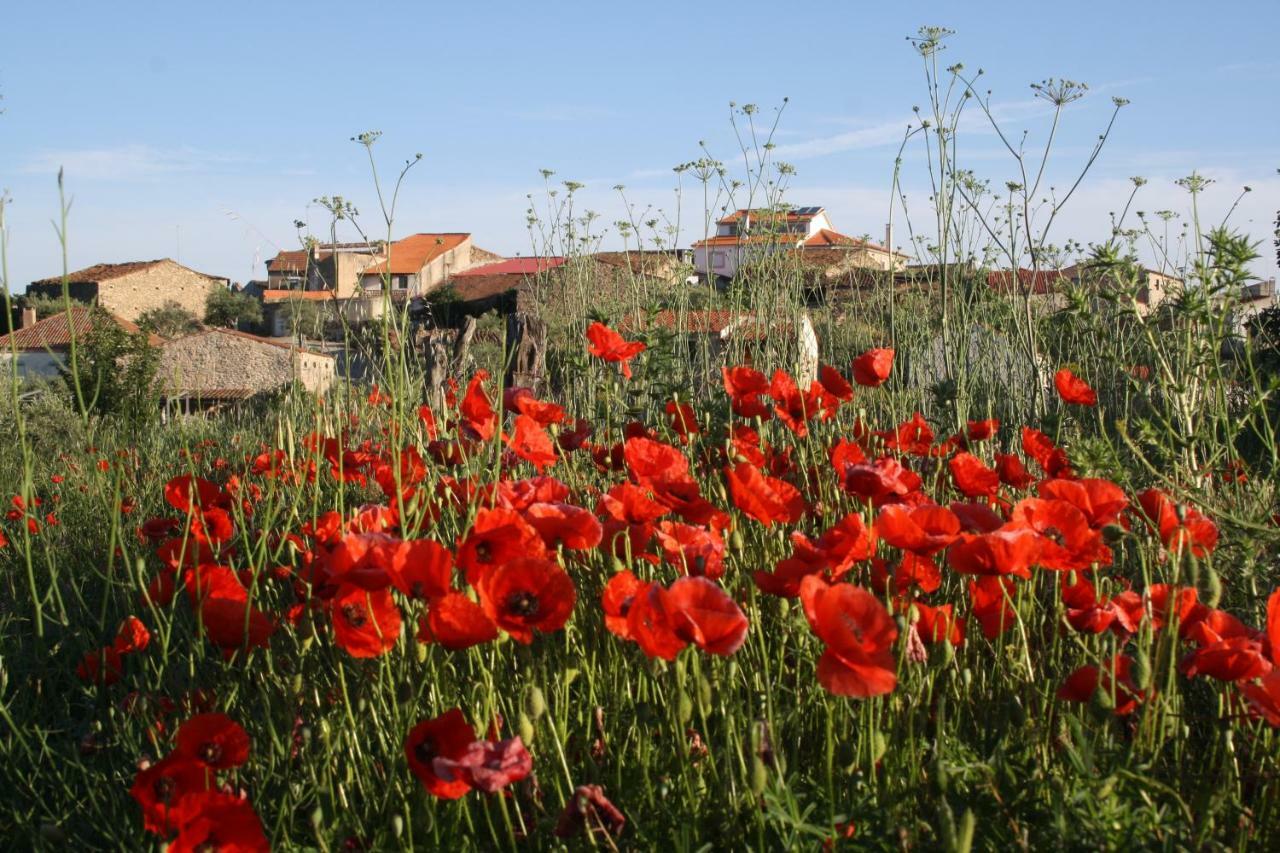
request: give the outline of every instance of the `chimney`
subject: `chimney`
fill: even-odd
[[[25,329],[34,325],[37,321],[37,315],[34,307],[23,307],[21,314],[21,324],[20,328]]]

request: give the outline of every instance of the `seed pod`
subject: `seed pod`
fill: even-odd
[[[1134,657],[1134,662],[1131,670],[1131,674],[1134,685],[1140,690],[1145,690],[1150,687],[1152,676],[1152,670],[1149,656],[1145,648],[1140,646]]]
[[[518,728],[520,736],[526,745],[532,745],[535,734],[535,728],[533,722],[527,714],[523,711],[519,714],[518,721]]]
[[[753,795],[760,796],[763,792],[767,784],[768,778],[768,771],[766,765],[758,755],[753,757],[751,772],[751,781],[750,785]]]
[[[1216,571],[1211,568],[1207,572],[1208,599],[1205,603],[1211,608],[1216,608],[1221,600],[1222,590],[1221,578]]]
[[[536,685],[531,685],[527,691],[526,700],[526,706],[528,714],[535,720],[539,719],[546,712],[547,708],[544,695],[540,688]]]
[[[693,705],[690,697],[687,692],[680,690],[677,701],[677,718],[681,725],[687,725],[692,718],[693,710]]]

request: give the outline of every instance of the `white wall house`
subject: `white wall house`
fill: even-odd
[[[693,244],[694,268],[700,275],[731,279],[745,265],[772,253],[802,248],[839,249],[857,253],[857,265],[886,269],[899,269],[906,264],[907,257],[888,248],[835,232],[824,207],[809,206],[782,210],[760,209],[735,211],[716,222],[716,234]]]

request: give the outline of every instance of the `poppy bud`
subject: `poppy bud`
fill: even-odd
[[[870,745],[872,764],[879,762],[887,750],[887,740],[882,732],[877,729],[872,731],[870,735]]]
[[[1117,524],[1107,524],[1101,530],[1104,541],[1110,544],[1114,543],[1123,538],[1126,533],[1125,529]]]
[[[297,673],[292,677],[291,688],[293,693],[297,694],[301,692],[303,684],[302,675],[301,673]]]
[[[692,701],[687,692],[680,690],[677,702],[677,718],[681,725],[687,725],[692,717],[693,711]]]
[[[322,807],[318,805],[312,810],[309,816],[309,821],[313,829],[318,832],[325,816]]]
[[[616,555],[612,555],[610,563],[610,570],[613,575],[626,569],[626,564]]]
[[[934,777],[939,793],[946,794],[949,781],[948,773],[944,764],[940,757],[934,762]]]
[[[518,729],[522,740],[527,744],[532,744],[535,736],[535,730],[533,722],[527,714],[523,711],[519,713],[518,722]]]
[[[1205,603],[1209,608],[1217,608],[1221,598],[1222,592],[1221,578],[1217,572],[1210,567],[1207,572],[1208,576],[1207,590],[1208,592],[1208,598]]]
[[[404,817],[398,814],[394,814],[391,821],[392,827],[392,831],[395,837],[398,838],[402,837],[404,826]]]
[[[761,758],[758,755],[753,757],[751,776],[751,790],[754,796],[760,796],[763,792],[767,784],[768,774],[767,768]]]
[[[331,728],[327,719],[322,719],[319,725],[321,740],[327,744],[329,742],[331,735]]]
[[[940,643],[942,654],[942,660],[944,665],[948,666],[953,663],[955,656],[955,648],[951,642]]]
[[[313,737],[313,729],[309,726],[303,726],[299,733],[304,744],[309,744]]]
[[[972,687],[973,677],[972,670],[967,667],[962,672],[962,681],[966,691]]]
[[[1130,673],[1135,687],[1142,691],[1148,689],[1151,683],[1152,673],[1150,659],[1145,648],[1140,647],[1134,656],[1133,664]]]
[[[420,664],[425,663],[428,655],[428,644],[420,642],[415,644],[415,650],[417,659]]]
[[[740,553],[744,550],[744,542],[740,530],[736,526],[732,531],[730,537],[730,543],[733,550]]]
[[[545,698],[540,688],[533,684],[528,690],[526,702],[529,715],[535,720],[539,719],[547,710]]]

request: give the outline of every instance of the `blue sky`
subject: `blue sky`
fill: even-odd
[[[1024,3],[579,3],[41,3],[12,4],[6,12],[0,70],[0,187],[7,189],[11,287],[60,272],[61,255],[51,222],[58,214],[55,174],[63,165],[70,197],[70,266],[171,256],[194,268],[242,281],[263,275],[263,262],[281,248],[297,247],[296,219],[325,230],[316,196],[340,194],[355,201],[367,229],[381,235],[367,161],[350,136],[374,128],[384,133],[374,150],[387,171],[420,151],[425,157],[405,183],[395,231],[471,231],[477,244],[506,254],[529,253],[525,196],[541,189],[540,167],[584,184],[578,208],[598,211],[603,228],[623,215],[615,184],[638,206],[674,214],[673,165],[700,157],[699,141],[734,166],[728,102],[758,103],[766,114],[789,97],[777,138],[781,156],[796,166],[789,201],[826,206],[839,231],[882,235],[894,155],[913,106],[926,101],[921,62],[904,39],[923,23],[954,28],[944,60],[979,68],[1008,129],[1042,145],[1048,118],[1030,99],[1029,83],[1053,76],[1083,80],[1094,90],[1067,111],[1049,179],[1063,183],[1083,159],[1108,118],[1113,94],[1130,98],[1096,167],[1065,209],[1050,238],[1091,240],[1106,236],[1108,211],[1122,208],[1133,174],[1148,178],[1134,208],[1187,210],[1186,195],[1171,182],[1195,169],[1216,180],[1203,201],[1206,219],[1221,218],[1243,185],[1253,188],[1231,220],[1259,238],[1269,237],[1280,198],[1280,113],[1273,109],[1280,76],[1273,40],[1280,24],[1278,2]],[[973,121],[962,141],[961,162],[1001,187],[1015,172],[995,136]],[[914,215],[923,219],[928,184],[923,156],[911,151],[902,178]],[[701,233],[701,201],[686,196],[684,245]],[[1269,238],[1256,272],[1276,275]]]

